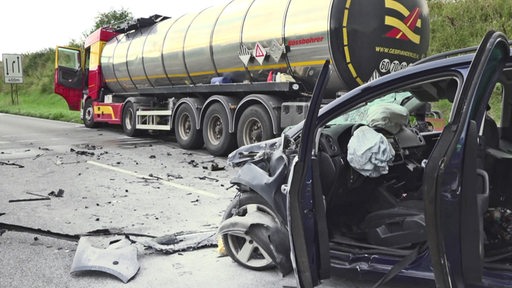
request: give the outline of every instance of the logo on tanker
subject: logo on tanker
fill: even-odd
[[[399,19],[395,17],[388,15],[385,16],[385,25],[393,27],[389,32],[385,34],[386,37],[410,41],[416,44],[419,44],[421,40],[421,36],[415,32],[415,30],[421,28],[421,18],[420,20],[421,11],[418,7],[410,11],[407,8],[397,1],[393,0],[385,0],[385,6],[387,9],[391,9],[397,12],[404,17],[403,19]]]

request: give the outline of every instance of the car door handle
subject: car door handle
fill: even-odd
[[[484,190],[483,195],[488,196],[489,194],[489,178],[488,174],[485,170],[481,169],[477,169],[476,171],[477,175],[481,176],[484,182]]]

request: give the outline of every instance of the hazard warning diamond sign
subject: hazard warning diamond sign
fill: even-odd
[[[260,64],[261,66],[267,54],[266,50],[258,41],[255,46],[253,51],[253,55]]]

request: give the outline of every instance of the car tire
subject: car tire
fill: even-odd
[[[242,266],[251,270],[261,271],[270,269],[276,267],[271,258],[271,257],[264,252],[249,236],[243,233],[227,233],[222,235],[223,244],[227,254],[237,263]],[[223,217],[222,221],[229,219],[235,215],[240,216],[245,216],[248,212],[256,210],[269,214],[278,222],[276,214],[270,206],[261,196],[256,193],[251,191],[238,194],[229,205]],[[246,252],[246,251],[250,251],[250,255],[241,255]],[[243,253],[239,252],[244,251]]]

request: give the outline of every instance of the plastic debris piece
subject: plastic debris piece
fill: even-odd
[[[137,248],[128,241],[120,241],[111,246],[106,249],[102,249],[93,247],[90,240],[83,236],[79,241],[71,269],[71,273],[82,271],[98,271],[107,273],[115,276],[125,283],[126,283],[132,278],[133,278],[140,268],[137,258]]]

